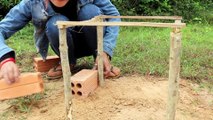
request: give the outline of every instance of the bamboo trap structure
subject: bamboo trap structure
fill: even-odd
[[[69,66],[68,57],[68,50],[66,36],[66,28],[76,26],[97,26],[98,54],[98,65],[99,81],[99,85],[103,87],[105,84],[103,73],[103,59],[102,55],[103,53],[103,28],[106,26],[125,26],[148,27],[153,27],[172,28],[172,30],[170,36],[170,45],[169,68],[169,86],[168,91],[167,114],[167,120],[175,120],[175,115],[176,107],[178,99],[178,93],[180,66],[181,43],[182,34],[181,33],[181,29],[185,27],[186,25],[185,23],[181,23],[182,17],[176,16],[107,16],[101,15],[103,16],[98,16],[93,18],[90,20],[77,22],[67,21],[58,21],[56,24],[58,25],[60,37],[60,51],[62,67],[63,72],[64,86],[65,101],[66,109],[66,119],[68,120],[72,120],[72,103],[71,84],[70,80],[71,74]],[[102,20],[106,19],[110,19],[108,18],[114,18],[135,19],[139,19],[144,20],[142,19],[151,20],[174,20],[174,22],[172,23],[149,22],[107,22]]]

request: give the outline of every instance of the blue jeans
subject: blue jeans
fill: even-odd
[[[81,27],[77,26],[75,27],[71,27],[67,29],[67,36],[68,52],[69,60],[70,64],[76,64],[76,62],[77,58],[81,58],[81,57],[93,55],[95,57],[96,57],[97,49],[97,36],[96,27]],[[58,29],[56,25],[56,21],[69,21],[69,19],[62,15],[58,14],[53,16],[48,20],[48,21],[46,25],[46,34],[48,39],[50,43],[50,45],[54,52],[59,56],[60,56],[59,45],[59,34]],[[87,4],[89,5],[86,5],[82,8],[81,9],[78,14],[78,21],[81,21],[88,20],[94,17],[102,14],[102,13],[98,7],[92,4]]]

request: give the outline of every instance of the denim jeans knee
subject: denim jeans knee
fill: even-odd
[[[68,21],[70,20],[66,17],[62,15],[58,14],[53,16],[47,21],[46,26],[46,35],[50,43],[50,45],[54,52],[59,56],[60,56],[59,45],[59,33],[58,28],[56,24],[56,22],[60,20],[61,21]],[[71,64],[75,64],[76,63],[76,59],[74,58],[73,53],[74,51],[73,50],[74,46],[73,48],[73,43],[72,36],[70,32],[68,32],[67,37],[67,42],[69,50],[69,57],[72,59],[69,59]],[[69,31],[69,29],[66,30]]]
[[[92,4],[88,4],[84,6],[80,9],[80,10],[78,14],[78,19],[79,21],[88,20],[96,16],[101,15],[103,14],[99,7],[95,6],[97,5]]]
[[[50,18],[47,22],[46,25],[46,34],[52,48],[57,55],[59,55],[59,48],[58,50],[59,46],[59,35],[58,28],[56,24],[56,22],[60,20],[63,21],[68,21],[68,17],[67,19],[65,16],[58,14],[59,15],[55,15]]]
[[[96,58],[97,52],[97,34],[96,27],[94,26],[86,26],[88,27],[83,27],[82,32],[84,33],[85,39],[86,42],[91,51],[92,55]],[[103,14],[100,8],[97,6],[93,4],[88,4],[84,6],[83,6],[80,10],[78,14],[78,20],[81,21],[88,20],[94,18],[96,16],[102,15]],[[105,33],[105,28],[104,31]]]

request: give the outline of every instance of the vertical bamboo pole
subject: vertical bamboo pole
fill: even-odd
[[[59,37],[60,45],[59,50],[60,48],[60,54],[62,69],[63,73],[64,87],[65,102],[66,114],[66,120],[72,120],[72,115],[71,111],[72,107],[71,104],[72,106],[72,100],[71,87],[71,83],[70,79],[71,75],[69,62],[68,59],[68,54],[67,37],[67,32],[65,27],[63,26],[61,27],[59,27]]]
[[[102,88],[105,84],[103,70],[104,69],[103,66],[103,26],[97,26],[97,40],[98,46],[97,44],[98,48],[98,57],[97,55],[98,59],[98,68],[99,80],[99,84]],[[101,18],[97,21],[103,21],[103,19]]]
[[[169,69],[169,82],[168,95],[167,116],[167,120],[175,120],[175,115],[177,103],[179,95],[178,88],[179,90],[179,79],[180,67],[180,63],[181,45],[181,37],[182,39],[181,29],[179,28],[174,28],[172,32],[171,33],[170,50],[170,59],[169,64],[170,62]],[[176,23],[181,21],[177,20]]]

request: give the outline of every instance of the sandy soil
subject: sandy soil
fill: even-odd
[[[136,76],[120,77],[119,79],[111,80],[106,80],[106,87],[96,89],[89,97],[85,99],[73,98],[73,107],[72,111],[73,115],[73,120],[165,120],[166,116],[167,90],[168,85],[166,78],[143,77],[134,75]],[[178,120],[213,120],[213,94],[208,93],[206,89],[198,90],[199,86],[185,80],[181,80],[180,89],[180,98],[178,104],[176,118]],[[32,110],[28,113],[19,113],[19,112],[11,114],[6,118],[4,117],[0,117],[1,120],[6,120],[4,119],[13,120],[20,120],[24,119],[31,120],[63,120],[65,114],[63,88],[63,80],[57,81],[50,81],[45,83],[46,91],[45,97],[32,107]],[[4,102],[0,102],[0,115],[9,109],[11,109],[5,100]]]

